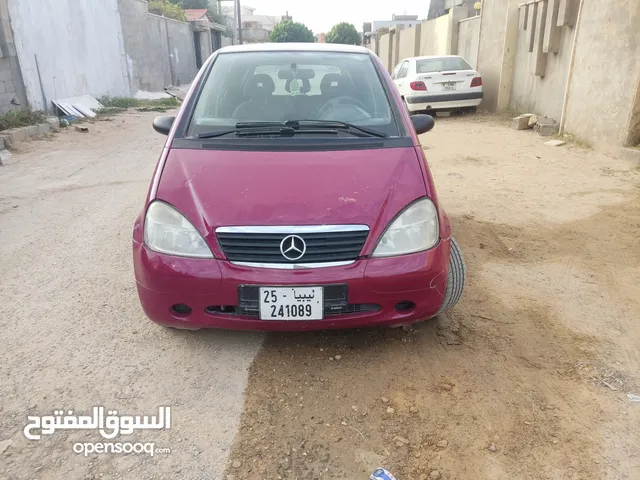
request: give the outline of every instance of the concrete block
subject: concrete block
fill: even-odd
[[[3,150],[0,150],[0,166],[5,166],[11,164],[13,159],[12,153],[5,149],[1,149]]]
[[[4,148],[4,149],[12,147],[10,135],[6,134],[2,134],[1,136],[0,134],[0,148]]]
[[[535,132],[536,130],[538,134],[542,136],[551,136],[559,132],[559,125],[557,124],[542,124],[538,123],[535,127]]]
[[[511,128],[518,130],[525,130],[529,128],[529,120],[530,116],[524,115],[519,115],[521,116],[514,117],[512,121]]]
[[[41,135],[50,133],[50,127],[49,123],[42,123],[37,125],[38,130],[38,134]]]
[[[60,131],[60,122],[58,117],[47,117],[47,122],[50,128],[50,131],[56,133]]]
[[[38,126],[36,125],[31,125],[23,128],[26,128],[27,134],[28,137],[32,137],[38,135]]]
[[[20,128],[12,129],[7,132],[10,136],[10,142],[13,147],[18,143],[25,141],[28,139],[27,127],[22,127]]]
[[[544,145],[551,146],[561,146],[565,144],[567,142],[560,140],[551,140],[544,142]]]
[[[536,125],[538,121],[538,117],[535,115],[531,115],[529,118],[528,125],[531,129],[532,128]]]
[[[640,165],[640,147],[623,147],[621,150],[622,157],[632,162],[636,162],[639,167]]]

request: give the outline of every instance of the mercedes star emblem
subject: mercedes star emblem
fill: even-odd
[[[280,249],[282,254],[287,260],[294,261],[298,260],[303,257],[306,251],[306,244],[304,240],[299,236],[295,235],[290,235],[285,237],[282,241],[280,245]]]

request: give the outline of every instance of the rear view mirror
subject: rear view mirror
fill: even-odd
[[[159,116],[154,119],[153,123],[153,127],[155,131],[159,133],[164,135],[168,135],[170,131],[175,120],[175,116]]]
[[[431,115],[423,114],[417,114],[411,116],[412,122],[416,132],[419,135],[428,132],[434,128],[435,122]]]

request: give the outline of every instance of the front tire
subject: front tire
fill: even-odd
[[[450,309],[457,304],[462,295],[466,280],[466,268],[460,247],[452,236],[450,242],[450,255],[449,270],[444,298],[438,314],[442,313]]]

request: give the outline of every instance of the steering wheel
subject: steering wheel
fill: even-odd
[[[318,113],[318,118],[320,119],[331,109],[340,104],[350,104],[360,108],[361,109],[366,112],[366,106],[360,101],[355,98],[348,96],[341,96],[333,99],[329,101],[322,107]]]

